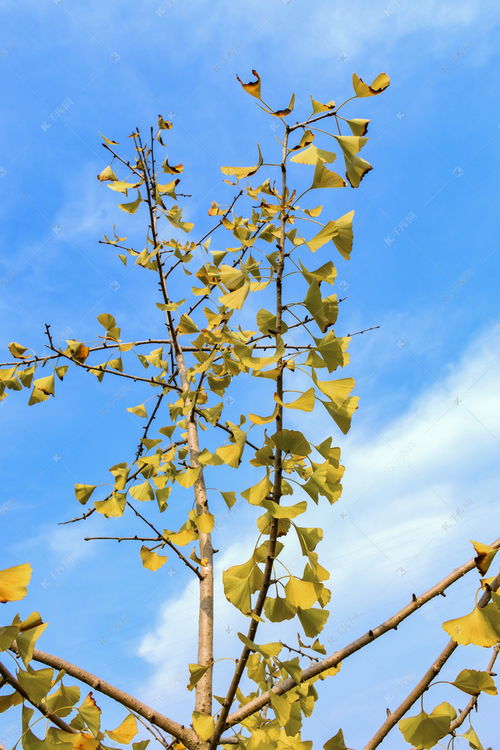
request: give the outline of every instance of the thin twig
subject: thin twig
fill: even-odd
[[[282,641],[280,641],[280,644],[285,648],[291,652],[294,652],[302,656],[311,660],[312,661],[319,661],[321,660],[317,657],[313,656],[306,653],[300,649],[295,648],[288,645]]]
[[[143,441],[147,438],[148,432],[155,418],[165,394],[165,391],[163,391],[159,394],[157,394],[157,400],[153,410],[144,428],[142,437],[138,445],[135,456],[136,461],[142,454],[144,450],[145,446]]]
[[[198,568],[195,567],[180,551],[176,546],[159,532],[152,523],[135,508],[130,501],[127,501],[127,505],[132,509],[136,516],[143,520],[157,535],[157,539],[152,541],[162,540],[168,547],[172,549],[182,562],[196,574],[198,578],[201,578],[201,574]]]
[[[159,537],[152,538],[150,537],[148,538],[136,536],[126,537],[100,536],[96,536],[92,537],[85,537],[83,541],[104,540],[110,540],[119,542],[128,541],[153,542],[164,541]]]
[[[134,712],[134,716],[157,741],[166,748],[168,748],[170,743],[162,736],[158,729],[154,729],[149,722],[147,722],[138,714]]]

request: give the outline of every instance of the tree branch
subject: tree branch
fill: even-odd
[[[140,441],[136,450],[135,458],[136,462],[143,452],[145,447],[143,442],[147,437],[150,428],[156,416],[163,399],[165,395],[165,391],[163,391],[159,394],[157,394],[157,399],[156,403],[148,420],[144,428],[142,437]]]
[[[453,571],[426,592],[418,597],[412,595],[412,600],[404,607],[378,626],[363,635],[343,648],[319,662],[314,664],[303,670],[301,679],[297,682],[291,678],[282,681],[273,688],[271,692],[281,696],[296,686],[316,676],[337,665],[342,661],[389,631],[397,628],[400,623],[433,598],[444,593],[447,588],[476,567],[474,557],[466,563]],[[268,690],[239,708],[227,717],[226,728],[233,726],[258,711],[270,702],[270,694]],[[496,548],[500,547],[500,537],[490,545]]]
[[[133,696],[112,685],[93,674],[57,656],[35,649],[33,653],[33,660],[59,670],[64,670],[67,674],[109,697],[175,737],[185,744],[189,749],[198,750],[199,740],[193,730],[189,729],[165,716]],[[18,654],[17,648],[13,647],[14,653]]]
[[[32,705],[44,716],[61,729],[69,734],[73,734],[77,731],[70,726],[62,719],[48,710],[41,702],[31,699],[28,694],[17,680],[1,662],[0,665],[0,673],[6,682],[10,684],[20,695]]]
[[[385,721],[374,735],[365,746],[364,750],[373,750],[378,747],[387,735],[412,706],[424,693],[429,687],[432,681],[439,673],[458,646],[458,643],[451,639],[415,687],[396,709],[394,712],[390,713]],[[486,606],[490,600],[491,596],[491,590],[496,591],[500,584],[500,572],[488,588],[482,595],[477,606],[481,608]]]
[[[199,620],[198,627],[198,663],[207,667],[213,663],[213,551],[210,534],[199,531],[199,557],[204,562],[198,574],[200,585]],[[144,170],[147,203],[149,211],[153,245],[155,250],[159,280],[164,303],[168,305],[170,301],[167,289],[157,232],[156,204],[152,200],[155,180],[153,142],[151,142],[151,149],[153,168],[151,173],[143,152],[140,135],[137,133],[138,150]],[[187,421],[187,440],[191,466],[199,469],[199,474],[194,484],[194,493],[197,515],[208,513],[208,501],[203,469],[198,459],[200,452],[197,422],[192,409]],[[187,395],[191,389],[183,351],[179,343],[171,311],[166,309],[166,323],[178,370],[181,385],[180,392]],[[210,666],[196,685],[196,710],[202,713],[212,714],[212,670]]]
[[[109,370],[98,365],[96,366],[88,365],[66,354],[57,348],[53,342],[49,324],[45,324],[45,329],[49,342],[49,348],[58,356],[73,362],[75,365],[93,373],[97,372],[101,372],[132,380],[135,382],[144,382],[150,385],[159,386],[172,390],[181,391],[178,387],[167,382],[153,378],[144,378],[140,376],[127,373],[112,369]]]
[[[276,321],[275,344],[277,349],[281,337],[283,308],[282,285],[285,260],[286,227],[287,219],[286,207],[287,203],[287,178],[286,161],[288,154],[288,145],[289,127],[285,126],[281,167],[282,183],[282,190],[280,210],[280,236],[278,246],[279,253],[276,272]],[[271,581],[276,549],[279,521],[274,516],[270,524],[267,554],[261,586],[254,609],[256,617],[252,619],[247,636],[252,641],[254,640]],[[215,750],[226,725],[226,721],[240,683],[246,665],[251,652],[245,644],[238,661],[218,718],[213,735],[210,741],[210,750]],[[282,451],[276,447],[274,461],[273,502],[280,504],[282,492]],[[277,363],[278,374],[276,380],[276,390],[279,400],[283,401],[283,359]],[[275,421],[277,432],[281,431],[283,426],[283,407],[279,405]]]

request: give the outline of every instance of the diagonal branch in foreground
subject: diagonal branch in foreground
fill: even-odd
[[[297,685],[303,683],[337,665],[346,658],[363,648],[390,630],[397,629],[398,625],[422,606],[435,597],[443,594],[447,588],[476,567],[474,558],[453,571],[426,592],[418,597],[414,596],[408,604],[388,619],[375,628],[370,630],[351,643],[322,660],[311,665],[302,672],[301,678],[298,682],[290,678],[282,681],[273,687],[272,693],[282,696]],[[227,717],[225,728],[232,727],[261,709],[270,703],[270,692],[267,691],[239,708]],[[496,548],[500,547],[500,538],[489,545]]]
[[[393,712],[389,714],[387,718],[376,733],[365,746],[364,750],[373,750],[380,745],[387,735],[420,697],[421,697],[444,666],[459,644],[451,638],[445,647],[411,692]],[[477,606],[481,608],[486,606],[491,598],[491,591],[496,591],[500,585],[500,572],[479,599]]]
[[[38,662],[59,670],[63,670],[72,677],[86,684],[141,716],[151,723],[167,732],[183,743],[189,750],[198,750],[201,742],[193,730],[178,723],[145,704],[140,700],[91,673],[57,656],[39,650],[34,648],[33,659]],[[14,646],[11,650],[18,654],[17,650]]]
[[[62,719],[55,714],[49,711],[42,703],[31,698],[15,677],[1,662],[0,664],[0,673],[5,683],[9,684],[26,700],[32,705],[45,717],[58,727],[69,734],[73,734],[77,732],[77,730],[70,726]]]

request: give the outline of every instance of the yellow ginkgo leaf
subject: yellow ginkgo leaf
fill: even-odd
[[[172,129],[173,125],[173,123],[168,120],[166,120],[160,115],[158,115],[158,121],[157,119],[158,127],[161,130],[168,130]]]
[[[179,174],[183,172],[184,167],[182,163],[176,165],[172,165],[168,163],[168,158],[165,158],[162,167],[164,172],[168,174]]]
[[[281,118],[289,115],[293,111],[295,102],[295,94],[292,94],[289,102],[288,107],[269,112],[274,116]]]
[[[112,168],[108,165],[98,174],[97,179],[100,181],[117,181],[118,179],[117,175],[114,172]]]
[[[423,711],[415,716],[403,719],[399,722],[398,726],[406,741],[410,743],[417,749],[430,748],[434,747],[438,741],[448,733],[450,726],[451,720],[448,715],[434,715],[434,712],[428,714]]]
[[[302,164],[315,165],[319,159],[324,163],[331,163],[335,161],[336,157],[335,153],[321,149],[313,145],[309,145],[309,146],[292,157],[291,161]]]
[[[292,606],[299,607],[302,609],[309,609],[317,601],[319,588],[318,585],[310,581],[306,581],[291,575],[285,587],[286,598]]]
[[[224,591],[227,599],[238,609],[244,614],[248,614],[251,610],[251,596],[254,592],[259,590],[264,576],[252,557],[246,562],[242,564],[233,566],[223,572],[223,579]]]
[[[329,616],[329,611],[325,609],[315,608],[308,608],[304,609],[299,606],[297,613],[305,634],[308,637],[312,638],[319,634],[323,628]]]
[[[113,492],[110,497],[104,500],[94,502],[94,507],[97,512],[102,514],[106,517],[121,517],[124,511],[126,502],[126,495],[118,492]]]
[[[287,599],[278,597],[274,598],[268,597],[265,602],[264,609],[265,616],[272,622],[281,622],[285,620],[293,619],[298,609],[290,604]]]
[[[106,734],[113,740],[121,744],[128,744],[137,735],[138,731],[136,720],[132,714],[129,714],[115,730],[106,731]]]
[[[359,397],[349,396],[355,385],[354,378],[346,378],[344,379],[329,381],[317,381],[317,385],[322,392],[329,397],[330,402],[322,402],[344,434],[349,431],[352,415],[358,406]]]
[[[0,571],[0,602],[4,603],[8,601],[17,601],[23,599],[27,593],[27,587],[30,581],[32,573],[32,567],[28,564],[23,564]]]
[[[138,182],[132,183],[120,180],[116,180],[108,183],[108,188],[112,189],[113,191],[121,193],[128,196],[128,189],[132,189],[137,187],[142,183]]]
[[[77,732],[72,738],[72,750],[97,750],[100,744],[99,741],[87,733]]]
[[[347,182],[339,175],[326,168],[322,160],[318,159],[315,170],[311,189],[322,188],[332,188],[345,187]]]
[[[176,178],[176,179],[166,184],[156,184],[156,189],[159,194],[164,195],[175,198],[176,196],[175,189],[181,178]]]
[[[78,712],[85,722],[92,733],[96,735],[100,728],[101,710],[96,703],[96,702],[91,691],[87,695],[78,708]]]
[[[291,506],[287,506],[279,505],[271,500],[263,500],[262,504],[268,511],[272,517],[280,519],[292,519],[303,513],[307,510],[307,501],[303,500]]]
[[[315,392],[313,387],[304,392],[296,399],[289,403],[284,403],[275,393],[274,398],[277,403],[287,408],[301,410],[307,412],[309,412],[313,410],[315,402]]]
[[[345,136],[334,135],[334,137],[337,141],[341,147],[343,152],[352,155],[356,155],[366,144],[368,140],[366,137],[362,137],[353,135],[349,136]]]
[[[119,143],[111,139],[109,139],[106,137],[101,133],[100,132],[101,137],[104,141],[106,143],[110,145],[119,145]]]
[[[260,425],[269,423],[273,421],[276,417],[277,411],[277,406],[272,414],[268,416],[261,416],[251,413],[247,415],[249,419],[253,424]]]
[[[329,740],[324,744],[324,750],[347,750],[342,729],[338,729],[340,730]]]
[[[220,168],[223,174],[231,176],[235,176],[237,180],[243,179],[252,175],[256,173],[262,164],[263,162],[263,158],[260,147],[258,144],[258,161],[256,165],[249,167],[234,167],[224,166]]]
[[[204,512],[197,516],[196,515],[195,521],[197,528],[200,533],[207,534],[211,533],[213,531],[215,519],[214,520],[214,515],[208,512]]]
[[[210,667],[202,665],[189,663],[188,666],[190,674],[190,678],[187,687],[188,690],[193,690],[196,685]]]
[[[27,350],[27,348],[20,344],[16,342],[12,342],[8,344],[8,349],[11,354],[16,358],[23,359],[27,357],[25,353]]]
[[[482,671],[470,669],[463,669],[451,684],[466,693],[477,696],[481,692],[485,692],[492,695],[496,695],[497,691],[494,679],[490,673]]]
[[[214,731],[215,726],[214,717],[197,711],[192,713],[192,724],[195,731],[201,739],[206,741],[210,739]]]
[[[259,73],[253,69],[251,73],[255,76],[255,80],[244,83],[239,76],[236,76],[238,81],[246,92],[255,97],[260,99],[261,95],[261,79]]]
[[[184,546],[198,538],[195,530],[190,526],[188,528],[184,527],[177,532],[164,532],[164,536],[171,542],[176,545],[180,546]]]
[[[297,456],[307,456],[311,451],[311,446],[305,437],[302,432],[295,430],[281,429],[272,436],[272,439],[277,448],[285,453]]]
[[[54,373],[52,375],[33,380],[33,389],[28,404],[31,405],[48,399],[50,395],[54,396],[54,382],[55,384]]]
[[[74,489],[76,498],[81,504],[85,504],[89,499],[96,488],[96,486],[91,485],[79,484],[75,484]]]
[[[249,293],[250,289],[250,283],[245,283],[239,288],[235,290],[225,294],[220,297],[219,300],[222,304],[231,309],[240,309],[244,303]]]
[[[489,568],[499,548],[492,547],[479,542],[471,541],[477,554],[475,561],[476,566],[481,574],[485,575]]]
[[[147,548],[146,546],[142,546],[140,550],[140,554],[143,566],[149,570],[153,571],[157,570],[163,566],[167,560],[167,556],[162,556],[158,554],[154,551]]]
[[[354,211],[350,211],[338,219],[327,223],[320,232],[307,242],[308,247],[314,252],[332,239],[337,249],[344,258],[348,260],[352,251],[353,235],[352,224]]]
[[[367,84],[354,73],[352,79],[353,86],[356,96],[361,97],[373,96],[382,93],[390,84],[390,79],[388,75],[384,73],[380,73],[373,81],[370,85]]]
[[[360,119],[356,118],[352,119],[346,121],[349,126],[353,135],[358,136],[362,136],[366,135],[370,121],[371,120],[365,119]]]
[[[350,254],[352,250],[353,236],[352,222],[354,215],[354,211],[349,212],[333,222],[331,238],[340,254],[347,260],[350,258]]]
[[[263,500],[269,495],[272,489],[272,484],[267,475],[256,484],[241,493],[242,497],[248,501],[252,505],[261,505]]]
[[[455,642],[461,645],[473,644],[478,646],[487,647],[494,646],[500,639],[500,612],[498,608],[495,604],[491,603],[482,608],[476,607],[468,614],[462,617],[450,620],[443,623],[443,628]]]
[[[128,411],[133,414],[143,418],[147,417],[147,412],[145,407],[143,403],[134,407],[128,407],[127,410]]]
[[[313,218],[317,218],[321,213],[323,207],[320,205],[312,209],[304,209],[304,213],[309,216]]]
[[[325,104],[318,101],[311,97],[312,108],[314,113],[319,113],[331,110],[335,108],[335,102],[331,101]]]
[[[131,202],[122,204],[118,204],[121,209],[126,212],[130,214],[134,214],[137,210],[142,201],[142,198],[138,190],[136,200]]]
[[[200,471],[200,467],[191,467],[182,472],[177,474],[175,478],[178,483],[184,488],[188,488],[192,487],[198,478]]]
[[[298,144],[290,149],[290,151],[297,151],[307,146],[314,141],[315,135],[309,130],[305,130],[301,137],[301,138]]]

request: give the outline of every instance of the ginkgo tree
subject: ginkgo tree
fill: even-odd
[[[165,152],[172,123],[162,117],[146,134],[134,129],[124,147],[104,137],[109,163],[98,175],[99,182],[116,193],[120,210],[132,215],[144,231],[143,247],[134,247],[116,231],[102,240],[133,273],[147,272],[157,293],[151,326],[140,340],[128,340],[111,311],[98,314],[95,341],[56,341],[48,324],[45,329],[47,351],[37,353],[17,341],[8,344],[10,354],[0,368],[0,395],[28,389],[30,405],[51,401],[70,367],[82,369],[96,379],[123,378],[152,395],[127,410],[142,422],[140,443],[128,456],[117,456],[107,484],[84,476],[73,492],[83,508],[70,522],[83,524],[94,513],[112,521],[126,513],[136,520],[137,532],[129,538],[131,554],[155,576],[162,576],[167,553],[188,569],[199,585],[198,644],[191,663],[185,665],[186,700],[193,700],[189,726],[60,656],[39,651],[37,642],[46,627],[39,613],[15,612],[26,593],[32,570],[27,562],[0,571],[0,601],[6,604],[0,635],[0,712],[13,711],[20,718],[18,743],[26,750],[97,750],[111,741],[142,750],[150,743],[191,750],[214,750],[220,745],[252,750],[309,750],[308,723],[325,678],[333,678],[347,658],[378,640],[470,571],[479,572],[479,596],[472,610],[442,624],[451,640],[398,708],[389,713],[364,750],[375,749],[395,726],[413,748],[431,748],[462,735],[475,750],[483,748],[469,720],[483,693],[496,694],[493,672],[500,631],[498,577],[488,573],[500,542],[474,542],[475,556],[354,641],[328,655],[320,635],[330,615],[329,570],[319,561],[323,530],[306,524],[311,506],[334,503],[340,498],[344,471],[335,435],[348,432],[358,404],[354,379],[337,374],[349,361],[349,336],[335,334],[340,299],[333,290],[337,272],[331,255],[351,256],[354,212],[324,217],[317,196],[325,189],[358,188],[372,167],[360,154],[367,141],[368,119],[348,118],[348,102],[380,95],[390,84],[384,72],[368,84],[353,74],[353,95],[341,104],[311,100],[310,110],[297,120],[294,95],[286,107],[277,110],[264,98],[259,73],[240,85],[280,130],[278,156],[261,153],[252,167],[221,167],[226,182],[236,189],[231,202],[210,204],[211,228],[198,240],[192,223],[184,219],[179,188],[183,166]],[[224,548],[225,539],[212,540],[217,513],[243,513],[248,504],[256,519],[255,545],[222,574],[223,592],[244,623],[230,646],[231,670],[218,675],[218,661],[227,655],[214,652],[214,553]],[[452,683],[464,708],[431,701],[412,712],[459,644],[473,644],[491,650],[488,663],[460,671]],[[345,750],[349,727],[339,715],[325,738],[324,750]],[[331,436],[318,443],[305,415],[319,409],[331,422]],[[123,722],[110,729],[99,706],[99,693],[123,707]],[[236,417],[228,394],[237,386],[252,395],[249,412]],[[294,645],[282,641],[283,622],[293,620],[299,635]],[[236,492],[229,473],[236,470],[243,489]]]

